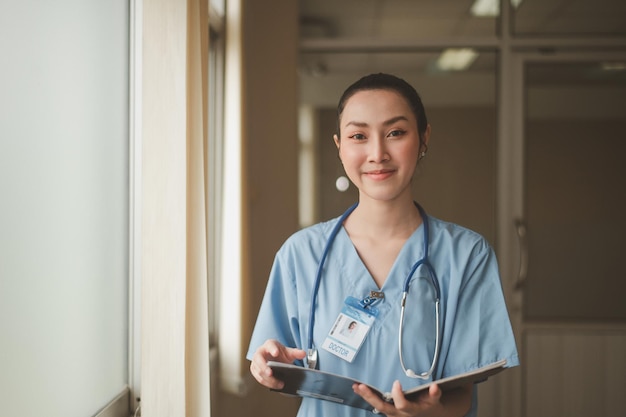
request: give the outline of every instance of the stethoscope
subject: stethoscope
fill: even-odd
[[[441,296],[439,283],[434,270],[428,259],[429,239],[429,227],[427,215],[423,209],[419,204],[415,204],[420,213],[423,223],[423,236],[424,254],[422,258],[415,262],[405,280],[401,302],[401,308],[398,333],[398,350],[400,362],[405,375],[412,378],[427,379],[431,377],[437,364],[441,339],[440,332],[440,300]],[[404,316],[406,300],[409,290],[409,286],[411,279],[416,271],[420,266],[424,266],[428,270],[430,279],[435,291],[436,338],[434,355],[429,370],[424,372],[418,373],[409,368],[406,368],[403,357],[402,343]],[[308,338],[307,363],[309,368],[315,368],[317,363],[317,350],[313,344],[313,334],[316,300],[322,276],[323,267],[327,256],[334,241],[336,236],[341,229],[345,220],[354,210],[359,203],[356,203],[343,213],[331,231],[317,269],[316,277],[310,311]]]

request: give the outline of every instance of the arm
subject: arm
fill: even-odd
[[[251,361],[250,368],[251,373],[260,384],[269,388],[278,389],[282,388],[285,383],[273,377],[271,368],[266,363],[271,360],[277,362],[292,363],[296,360],[303,359],[306,355],[306,351],[298,349],[286,347],[276,340],[270,339],[258,348],[254,354]]]
[[[359,385],[355,384],[353,388],[355,392],[360,395],[379,412],[387,416],[410,417],[460,417],[466,414],[471,405],[472,395],[472,383],[458,389],[447,391],[444,395],[437,385],[430,386],[428,393],[424,393],[415,401],[410,401],[405,398],[400,384],[397,380],[393,385],[392,390],[393,404],[385,402],[375,394],[364,384]]]

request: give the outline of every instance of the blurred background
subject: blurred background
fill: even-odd
[[[357,198],[357,191],[347,183],[331,136],[336,132],[336,107],[339,95],[351,82],[368,73],[387,72],[401,76],[415,86],[425,103],[432,133],[428,156],[421,165],[413,185],[415,198],[433,215],[478,230],[496,247],[501,265],[503,285],[516,331],[522,367],[480,385],[480,416],[622,415],[619,392],[626,387],[626,288],[620,260],[625,246],[626,169],[621,156],[626,150],[626,49],[626,6],[619,1],[529,0],[506,2],[488,1],[300,0],[299,13],[298,81],[300,141],[300,222],[302,226],[338,215]]]

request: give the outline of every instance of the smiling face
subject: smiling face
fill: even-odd
[[[384,201],[391,201],[400,198],[412,199],[410,186],[420,152],[428,142],[431,127],[426,127],[421,142],[415,115],[405,98],[394,90],[380,89],[358,91],[347,100],[339,121],[339,130],[341,137],[335,136],[335,142],[339,150],[339,155],[347,175],[359,190],[360,200],[369,199]]]

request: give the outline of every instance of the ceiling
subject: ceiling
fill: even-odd
[[[495,100],[495,83],[500,25],[498,16],[480,17],[472,15],[471,11],[474,0],[300,0],[300,27],[301,51],[299,64],[302,102],[320,105],[334,105],[337,93],[361,75],[372,72],[392,72],[420,85],[422,95],[431,96],[431,101],[443,100],[442,89],[455,92],[458,100],[485,104]],[[510,31],[515,39],[590,39],[595,37],[623,39],[626,48],[626,0],[523,0],[519,6],[511,9]],[[465,44],[478,47],[479,57],[465,71],[452,73],[440,71],[435,63],[447,42],[451,46]]]
[[[489,35],[494,33],[494,19],[471,19],[469,13],[472,0],[300,0],[301,36],[305,38],[367,38],[402,39],[474,35],[475,34]]]
[[[301,38],[328,38],[413,39],[493,36],[497,30],[497,20],[495,16],[488,17],[474,16],[471,11],[475,0],[300,0]],[[626,35],[626,2],[622,0],[511,0],[519,6],[511,6],[511,24],[513,32],[522,35],[572,35],[583,36],[612,35]]]

